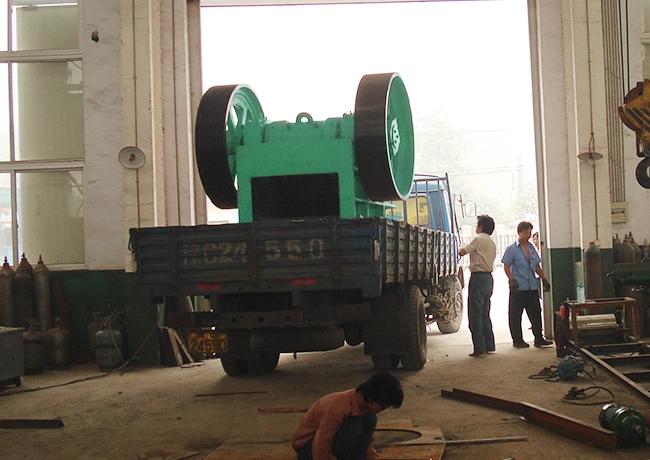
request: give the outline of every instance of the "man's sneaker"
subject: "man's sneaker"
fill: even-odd
[[[482,357],[486,356],[486,353],[484,352],[474,352],[468,355],[471,357]]]
[[[516,348],[527,348],[531,346],[528,343],[524,342],[516,342],[512,345]]]
[[[537,342],[535,342],[534,346],[539,348],[540,347],[545,347],[553,345],[553,343],[552,341],[544,340],[543,341]]]

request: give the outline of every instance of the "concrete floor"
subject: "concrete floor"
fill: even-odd
[[[201,452],[191,459],[202,459],[224,442],[278,442],[290,440],[303,413],[259,413],[259,407],[307,406],[324,394],[353,387],[373,374],[371,359],[363,354],[363,347],[345,347],[331,352],[282,356],[276,372],[265,376],[233,378],[225,375],[218,360],[207,361],[203,366],[191,368],[137,368],[121,376],[117,374],[54,388],[0,397],[0,418],[61,418],[65,424],[64,428],[44,430],[0,430],[0,459],[133,459],[156,450]],[[512,347],[507,326],[507,290],[501,289],[494,295],[492,316],[497,339],[497,354],[478,359],[469,357],[472,347],[466,323],[456,335],[442,335],[433,326],[428,335],[429,363],[419,372],[395,371],[405,390],[403,408],[387,410],[379,415],[380,423],[408,421],[415,426],[438,426],[447,438],[460,440],[493,437],[528,436],[525,442],[446,446],[443,459],[611,459],[650,459],[650,448],[620,449],[615,455],[603,452],[520,421],[515,415],[440,397],[441,389],[463,389],[515,401],[525,401],[596,426],[601,405],[578,407],[560,401],[571,386],[585,387],[593,385],[588,378],[564,382],[549,382],[528,377],[558,362],[554,349],[516,349]],[[25,376],[21,389],[32,389],[76,380],[100,374],[93,365],[82,365],[63,371],[47,371],[43,375]],[[598,371],[595,383],[611,390],[619,403],[632,406],[644,413],[650,405]],[[199,396],[195,395],[225,392],[263,392],[223,396]],[[502,273],[496,273],[497,285],[506,285]],[[527,329],[525,338],[532,342],[532,334]]]

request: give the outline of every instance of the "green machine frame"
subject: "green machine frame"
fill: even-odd
[[[410,102],[401,76],[395,73],[365,75],[361,80],[357,91],[354,114],[345,114],[341,117],[316,121],[306,112],[297,115],[295,123],[284,121],[270,122],[265,118],[260,102],[251,88],[245,85],[216,86],[209,89],[202,97],[197,114],[195,133],[197,163],[202,183],[207,195],[217,207],[225,209],[239,208],[239,222],[249,222],[274,219],[334,216],[349,218],[384,216],[387,202],[406,198],[411,190],[414,170],[414,138]]]

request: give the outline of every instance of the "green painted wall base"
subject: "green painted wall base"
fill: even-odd
[[[576,288],[579,281],[584,281],[583,250],[579,248],[563,248],[559,249],[548,249],[548,256],[550,267],[549,274],[552,284],[552,288],[551,292],[553,309],[557,311],[566,299],[572,300],[576,300]],[[603,298],[615,297],[614,286],[606,274],[613,272],[613,253],[612,249],[600,249],[601,261],[601,267],[603,291]]]
[[[60,279],[63,287],[66,302],[70,311],[73,325],[73,332],[78,344],[78,354],[84,357],[88,356],[88,335],[87,328],[93,317],[93,312],[101,312],[103,316],[109,316],[117,310],[125,310],[127,322],[127,347],[125,359],[131,357],[143,343],[150,331],[155,330],[134,361],[135,364],[160,365],[160,340],[157,325],[157,310],[153,304],[147,308],[136,307],[134,299],[135,274],[129,273],[119,270],[102,270],[98,271],[80,270],[78,271],[51,271],[51,276]],[[53,298],[53,316],[60,316],[56,303]]]

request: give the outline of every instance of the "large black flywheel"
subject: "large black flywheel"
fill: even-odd
[[[411,110],[407,92],[400,75],[395,73],[365,75],[360,81],[356,97],[354,120],[354,147],[359,176],[367,197],[374,201],[387,201],[405,199],[411,191],[414,169],[414,137]]]
[[[195,129],[195,145],[197,166],[204,190],[214,205],[223,209],[237,208],[236,169],[236,147],[241,143],[244,126],[249,123],[260,124],[264,122],[264,115],[260,104],[253,90],[245,85],[212,86],[203,96],[198,107]]]

